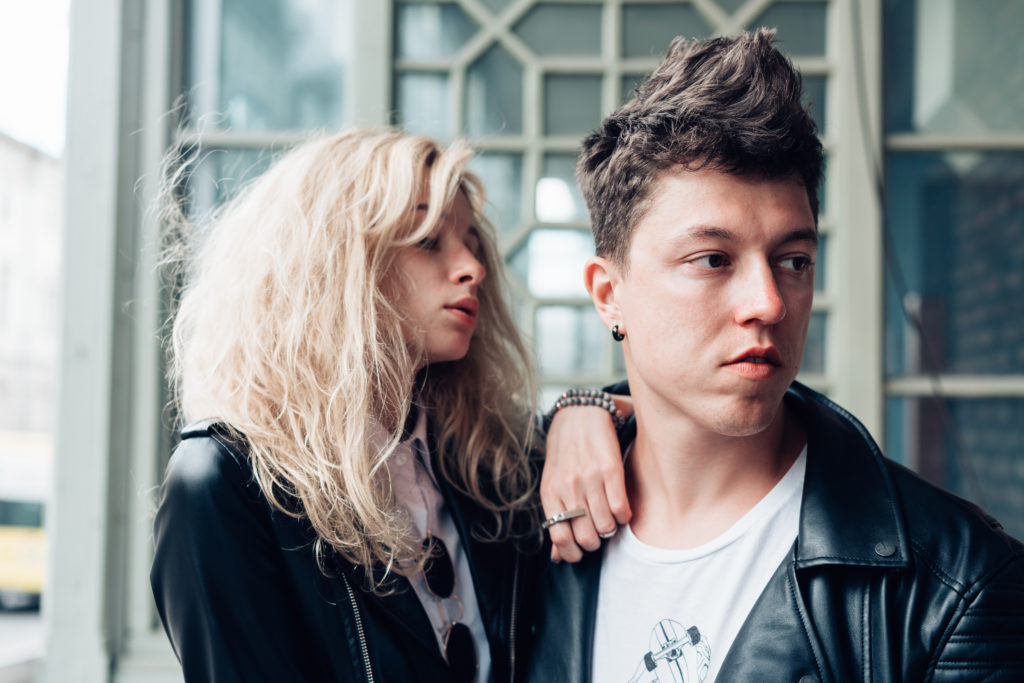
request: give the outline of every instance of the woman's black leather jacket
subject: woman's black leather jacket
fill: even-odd
[[[975,506],[929,484],[905,468],[884,458],[865,429],[840,406],[796,383],[784,399],[799,414],[808,432],[808,457],[798,537],[788,558],[780,565],[745,622],[719,670],[718,681],[826,682],[837,681],[1024,681],[1024,545],[1007,535],[998,523]],[[590,553],[577,565],[551,564],[542,583],[541,606],[529,676],[531,681],[583,682],[593,679],[590,661],[602,553]]]
[[[327,576],[317,565],[312,547],[314,536],[308,523],[271,508],[254,481],[244,445],[231,440],[221,424],[201,423],[187,427],[169,465],[155,524],[155,552],[151,580],[158,611],[188,681],[221,682],[312,682],[447,681],[450,675],[426,613],[405,578],[396,577],[393,593],[382,597],[367,590],[363,571],[334,555],[327,560]],[[527,628],[541,556],[521,555],[511,543],[484,543],[473,536],[475,525],[486,520],[481,508],[440,479],[445,502],[463,538],[489,643],[494,681],[522,681]],[[437,468],[437,448],[430,444]]]

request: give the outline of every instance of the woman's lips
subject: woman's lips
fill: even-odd
[[[479,304],[475,298],[470,297],[466,297],[444,307],[444,308],[461,322],[466,325],[471,327],[475,327]]]

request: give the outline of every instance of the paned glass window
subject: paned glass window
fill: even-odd
[[[1016,535],[1024,535],[1024,433],[1020,428],[1024,413],[1024,219],[1024,75],[1019,67],[1024,57],[1018,29],[1024,18],[1024,5],[1014,0],[924,2],[920,0],[895,0],[885,3],[885,121],[887,126],[885,175],[887,248],[885,302],[886,440],[890,455],[904,461],[930,479],[982,505]]]
[[[466,134],[476,137],[492,134],[521,134],[523,130],[523,94],[522,89],[523,67],[501,45],[493,45],[471,65],[467,72],[466,109]]]
[[[920,0],[893,0],[886,3],[886,26],[889,39],[886,44],[886,118],[890,132],[926,131],[936,132],[1024,131],[1024,50],[1020,35],[1024,22],[1024,4],[1018,0],[948,0],[941,2],[924,2]]]
[[[546,4],[536,3],[513,30],[537,55],[599,55],[601,42],[601,20],[602,8],[600,4]]]
[[[698,38],[766,25],[778,26],[780,43],[797,59],[811,58],[810,68],[804,70],[806,96],[824,136],[830,80],[826,40],[829,3],[823,0],[784,0],[750,3],[736,0],[663,2],[544,1],[520,2],[448,0],[395,0],[393,79],[394,121],[411,130],[443,139],[465,136],[482,153],[472,166],[487,185],[488,215],[496,225],[511,274],[517,318],[535,345],[544,396],[572,382],[595,384],[623,378],[623,356],[594,312],[582,283],[584,262],[594,253],[587,210],[573,173],[579,142],[617,105],[626,99],[661,58],[675,35]],[[805,377],[818,388],[829,389],[828,332],[834,311],[826,273],[827,249],[838,226],[825,210],[823,182],[821,236],[815,288],[822,300],[815,304],[804,362]]]
[[[1024,449],[1024,397],[956,399],[923,397],[891,397],[886,404],[887,436],[885,449],[888,456],[906,463],[929,480],[981,504],[987,512],[997,518],[1011,535],[1024,539],[1024,460],[1020,457]]]
[[[711,30],[707,22],[693,6],[687,3],[653,3],[649,4],[627,4],[622,7],[622,19],[623,31],[622,44],[624,57],[652,57],[660,59],[672,39],[680,35],[690,38],[702,38],[710,36]]]
[[[886,336],[889,373],[1024,374],[1024,301],[1018,295],[1024,275],[1024,152],[947,152],[943,153],[890,153],[888,161],[888,220],[899,269],[891,279]],[[917,321],[917,325],[908,324],[905,310]]]
[[[222,0],[215,2],[186,1],[184,8],[183,56],[184,65],[182,87],[185,94],[184,128],[179,134],[200,147],[200,159],[188,180],[189,209],[203,214],[233,196],[242,184],[265,171],[273,158],[273,150],[294,142],[307,130],[339,128],[346,123],[345,85],[353,59],[352,0]]]
[[[352,61],[350,24],[346,21],[351,0],[274,1],[270,0],[223,0],[216,2],[187,1],[186,6],[186,51],[185,86],[189,123],[195,127],[229,129],[235,131],[264,131],[339,126],[343,123],[343,93],[346,69]]]
[[[778,31],[777,36],[781,50],[794,57],[817,57],[826,55],[827,31],[826,32],[828,2],[774,2],[758,17],[752,22],[753,26],[777,27]]]

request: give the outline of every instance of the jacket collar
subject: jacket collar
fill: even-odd
[[[903,514],[896,502],[893,485],[880,450],[864,426],[848,412],[823,395],[795,381],[785,395],[786,406],[795,411],[805,428],[808,438],[808,455],[795,560],[798,569],[826,565],[842,565],[888,567],[906,567],[909,556]],[[619,433],[620,446],[624,449],[636,438],[636,420],[631,418]],[[622,383],[608,389],[617,393],[628,393],[628,384]]]
[[[896,502],[893,485],[880,450],[864,427],[853,416],[824,396],[795,381],[785,396],[786,406],[794,410],[802,421],[808,435],[808,456],[795,558],[797,569],[826,565],[843,565],[885,567],[906,567],[909,555],[903,515]]]

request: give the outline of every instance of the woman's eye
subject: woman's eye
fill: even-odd
[[[715,269],[728,265],[728,260],[724,254],[714,253],[697,257],[689,262],[701,268]]]
[[[782,259],[779,263],[780,266],[786,269],[798,272],[802,272],[807,270],[813,265],[813,261],[807,256],[800,255],[798,256],[793,256]]]
[[[424,249],[422,250],[432,251],[437,249],[439,243],[437,238],[433,237],[428,237],[422,239],[416,243],[417,248]]]

